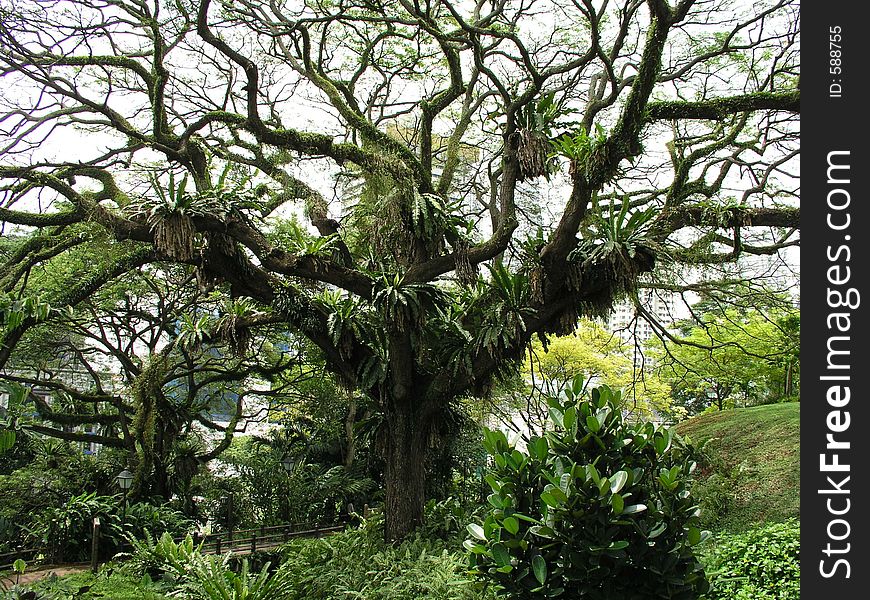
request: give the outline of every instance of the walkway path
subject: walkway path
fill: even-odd
[[[20,576],[18,584],[22,586],[29,585],[35,582],[51,576],[53,574],[59,577],[71,574],[89,571],[90,566],[89,563],[70,563],[72,564],[50,565],[43,565],[27,569],[24,574]],[[14,574],[7,574],[0,579],[5,586],[10,587],[15,583],[15,578]]]

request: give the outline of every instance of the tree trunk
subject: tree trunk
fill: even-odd
[[[343,464],[347,470],[352,466],[355,456],[355,444],[354,425],[356,421],[357,404],[351,392],[349,402],[349,408],[346,416],[344,425],[345,433],[345,440],[346,444],[343,459]]]
[[[425,469],[424,465],[429,429],[414,409],[413,403],[406,401],[395,405],[387,419],[387,433],[386,464],[385,539],[391,542],[403,539],[422,523],[425,498]]]

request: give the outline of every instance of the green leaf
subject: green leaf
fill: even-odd
[[[528,446],[529,453],[535,458],[542,461],[546,459],[547,457],[549,446],[546,438],[536,436],[531,438],[529,441]]]
[[[8,429],[0,430],[0,454],[12,448],[14,444],[16,439],[16,435],[15,431]]]
[[[582,374],[578,374],[572,379],[571,384],[571,392],[574,397],[578,397],[582,394],[585,380],[585,376]]]
[[[505,506],[505,499],[501,497],[502,496],[496,493],[492,493],[487,498],[488,502],[495,508],[499,509],[503,509]]]
[[[618,515],[622,513],[624,509],[624,500],[622,496],[618,494],[614,494],[611,498],[611,505],[613,508],[615,514]]]
[[[19,558],[14,561],[12,567],[14,572],[20,575],[24,573],[26,568],[26,562]]]
[[[533,534],[537,536],[549,539],[555,538],[555,531],[551,527],[540,525],[532,526],[529,531]]]
[[[547,567],[545,559],[540,555],[535,555],[532,561],[532,569],[535,576],[539,583],[543,585],[545,583],[547,575]]]
[[[563,421],[563,425],[566,430],[572,431],[576,423],[577,412],[576,407],[572,406],[564,410]]]
[[[647,510],[647,506],[644,504],[635,504],[626,506],[622,514],[626,515],[638,513]]]
[[[588,430],[593,433],[597,433],[600,429],[600,423],[595,416],[590,415],[586,419],[586,423]]]
[[[490,551],[493,558],[498,566],[508,566],[511,562],[509,551],[503,543],[499,542],[493,545]]]
[[[616,473],[610,478],[611,484],[611,492],[615,494],[619,492],[623,487],[628,479],[628,474],[625,470],[621,470]]]
[[[542,492],[540,497],[542,501],[546,504],[551,507],[555,507],[559,506],[559,502],[555,498],[549,491]]]
[[[474,554],[486,554],[487,551],[485,546],[481,544],[476,543],[472,540],[465,540],[463,543],[463,547],[468,551]]]
[[[508,517],[503,520],[503,525],[506,530],[513,535],[517,534],[519,530],[519,523],[517,519],[512,517]]]
[[[502,485],[494,475],[489,474],[484,477],[484,479],[490,486],[494,492],[500,492]]]
[[[558,428],[564,428],[564,423],[563,419],[564,415],[560,409],[551,406],[549,409],[550,418],[554,424],[556,424]]]
[[[593,464],[587,464],[586,467],[587,475],[586,479],[588,480],[590,479],[594,482],[596,486],[600,485],[601,477],[597,470]]]
[[[483,541],[487,541],[487,538],[483,529],[480,525],[474,524],[468,524],[467,527],[468,532],[474,537]]]
[[[657,537],[666,531],[667,527],[667,523],[661,523],[650,531],[647,537],[650,539]]]
[[[627,541],[621,540],[611,543],[610,546],[606,549],[611,550],[620,550],[625,548],[629,546],[629,542]]]
[[[502,431],[496,430],[484,429],[484,445],[487,451],[491,454],[501,453],[509,448],[506,436]]]
[[[509,564],[497,568],[496,571],[502,573],[509,573],[513,570],[513,566]]]
[[[551,495],[560,503],[567,503],[568,497],[566,493],[559,488],[555,486],[548,490]]]
[[[672,439],[672,433],[667,430],[664,432],[656,432],[653,440],[654,446],[658,454],[664,454],[670,447]]]

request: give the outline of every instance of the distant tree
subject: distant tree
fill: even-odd
[[[576,331],[568,336],[550,338],[545,348],[540,342],[534,344],[526,368],[534,383],[549,394],[556,394],[579,375],[583,376],[587,387],[605,385],[623,392],[623,409],[648,418],[670,413],[670,390],[667,384],[651,373],[643,373],[641,364],[635,364],[634,349],[617,335],[606,330],[600,324],[582,318]]]
[[[657,375],[674,385],[676,399],[693,413],[713,405],[720,410],[736,404],[749,405],[773,402],[795,395],[798,389],[799,371],[799,345],[800,319],[798,310],[774,311],[766,315],[756,312],[742,313],[732,309],[722,313],[707,313],[700,316],[700,323],[685,326],[685,335],[678,339],[679,343],[669,340],[654,342],[651,354]]]
[[[264,318],[241,300],[232,301],[198,292],[190,277],[178,270],[158,274],[146,269],[125,274],[38,329],[29,330],[19,343],[18,350],[0,379],[28,390],[25,403],[17,403],[17,426],[25,431],[69,441],[123,450],[135,475],[133,493],[137,496],[160,496],[167,500],[174,492],[182,492],[202,466],[222,453],[249,419],[265,420],[268,414],[250,398],[280,396],[290,389],[298,355],[291,351],[279,351],[274,347],[277,336],[268,339],[250,334],[249,325]],[[202,438],[205,431],[212,431],[217,441],[209,444]],[[29,392],[31,388],[50,393],[51,399]],[[296,367],[296,377],[304,377]]]
[[[54,310],[78,306],[108,282],[143,265],[172,262],[196,272],[200,284],[233,299],[250,298],[258,310],[319,347],[331,372],[379,404],[385,418],[386,537],[402,538],[422,521],[425,494],[425,459],[435,425],[455,398],[484,391],[495,374],[516,369],[533,337],[573,332],[580,316],[605,315],[614,300],[655,281],[678,291],[694,286],[664,275],[675,265],[721,265],[777,253],[797,244],[798,4],[796,0],[763,0],[747,3],[648,0],[617,3],[561,0],[476,2],[359,0],[259,2],[69,0],[65,2],[20,1],[0,3],[0,119],[3,228],[28,234],[0,265],[0,290],[16,300],[41,296],[27,273],[63,258],[73,248],[89,249],[99,260],[41,297]],[[34,303],[4,311],[0,366],[6,363],[27,331],[58,316],[32,310]],[[290,214],[307,218],[303,226],[288,224]]]

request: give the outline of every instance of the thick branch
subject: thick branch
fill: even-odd
[[[679,101],[669,102],[653,102],[648,105],[646,115],[646,121],[663,120],[694,119],[721,120],[729,116],[743,112],[770,110],[800,113],[800,94],[798,90],[781,93],[761,92],[733,97],[694,102]]]

